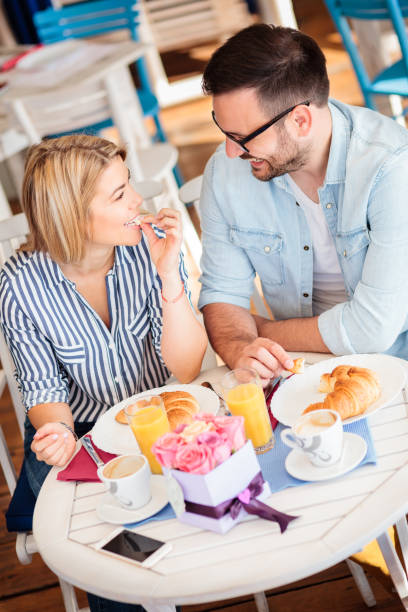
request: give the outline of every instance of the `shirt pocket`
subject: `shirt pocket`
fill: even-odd
[[[150,321],[149,314],[147,309],[143,309],[142,311],[138,313],[136,317],[127,325],[127,330],[141,342],[150,330]]]
[[[361,279],[367,252],[370,242],[369,234],[367,228],[362,228],[351,232],[337,233],[336,242],[342,269],[344,272],[346,284],[354,290],[357,284]]]
[[[86,353],[84,345],[79,343],[74,345],[53,345],[54,351],[59,361],[63,364],[75,364],[80,363],[84,361],[86,357]]]
[[[257,229],[250,230],[238,227],[231,227],[230,232],[230,239],[233,244],[244,249],[254,268],[263,281],[270,285],[283,285],[284,281],[284,269],[282,252],[284,245],[283,237],[281,234]]]

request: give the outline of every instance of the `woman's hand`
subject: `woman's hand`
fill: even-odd
[[[63,466],[70,460],[74,453],[76,446],[76,441],[73,435],[68,429],[58,422],[49,422],[40,427],[34,436],[31,446],[31,450],[35,453],[37,460],[43,461],[49,465],[54,465],[59,467]]]
[[[155,265],[160,278],[163,280],[167,277],[178,273],[179,259],[182,237],[182,232],[181,217],[179,212],[173,209],[167,208],[162,208],[156,216],[152,215],[145,215],[141,224],[141,228],[148,240],[152,260]],[[159,228],[165,231],[165,238],[158,238],[150,224],[154,224]]]

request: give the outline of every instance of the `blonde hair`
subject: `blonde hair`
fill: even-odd
[[[87,223],[89,206],[95,194],[97,181],[104,169],[119,155],[125,161],[126,151],[112,142],[95,136],[81,134],[64,136],[45,140],[29,149],[25,167],[22,192],[22,207],[27,217],[30,230],[27,242],[20,248],[25,251],[40,251],[47,252],[51,258],[60,263],[70,263],[79,262],[84,257],[87,234]]]

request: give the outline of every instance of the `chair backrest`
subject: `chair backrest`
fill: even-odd
[[[385,91],[373,91],[373,85],[362,60],[353,36],[348,19],[363,20],[389,20],[393,26],[399,42],[407,79],[408,79],[408,40],[404,20],[408,15],[408,0],[325,0],[326,5],[346,48],[351,60],[365,98],[366,105],[375,109],[375,105],[371,97],[371,93],[379,93],[392,94],[401,92],[389,90]]]
[[[24,241],[25,237],[29,230],[27,219],[23,212],[0,222],[0,266],[10,257],[18,246]],[[15,376],[15,366],[9,351],[2,332],[0,330],[0,357],[4,374],[5,374],[13,405],[22,437],[24,437],[24,430],[25,410],[23,405],[21,396]]]
[[[71,38],[79,38],[95,36],[118,30],[128,29],[137,41],[137,29],[139,25],[139,16],[140,12],[136,0],[100,0],[80,3],[56,9],[52,7],[35,13],[33,19],[41,42],[48,44]]]
[[[50,7],[34,14],[33,19],[40,41],[46,44],[58,42],[72,38],[87,38],[102,35],[121,30],[129,30],[132,40],[139,41],[138,29],[140,24],[140,12],[138,0],[100,0],[96,1],[90,1],[58,8]],[[138,74],[141,83],[142,89],[151,89],[144,58],[140,58],[137,62]]]
[[[143,5],[156,47],[161,51],[167,51],[199,44],[207,41],[226,38],[252,23],[252,19],[249,13],[247,3],[243,0],[185,0],[142,0]]]

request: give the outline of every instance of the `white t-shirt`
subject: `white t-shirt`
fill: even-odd
[[[318,315],[339,303],[347,301],[347,297],[343,277],[333,239],[330,233],[321,204],[313,201],[303,192],[288,173],[287,177],[292,192],[305,214],[308,224],[312,239],[313,253],[313,314]]]

